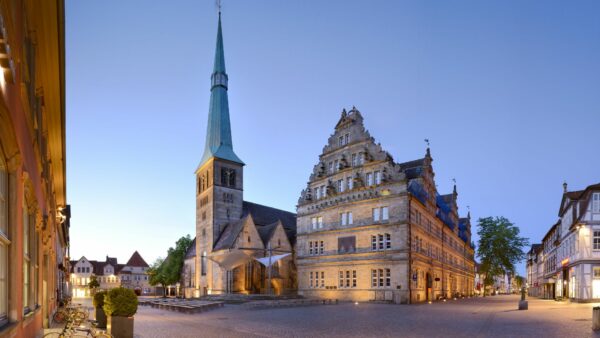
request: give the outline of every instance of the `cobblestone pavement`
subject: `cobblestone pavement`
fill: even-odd
[[[591,330],[592,307],[600,304],[575,304],[547,300],[529,299],[529,310],[517,311],[519,296],[495,296],[491,297],[458,300],[441,303],[414,305],[399,305],[363,303],[356,305],[349,303],[303,307],[253,310],[246,309],[238,305],[229,305],[212,311],[190,315],[144,307],[140,307],[135,317],[135,338],[166,337],[441,337],[576,337],[600,337]]]

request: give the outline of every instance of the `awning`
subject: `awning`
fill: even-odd
[[[253,258],[265,266],[268,267],[273,264],[289,255],[290,255],[290,253],[286,253],[286,254],[277,255],[269,257],[255,258]],[[269,260],[272,263],[270,264],[269,265]]]
[[[222,268],[229,270],[246,263],[252,260],[255,253],[250,250],[246,250],[235,249],[231,250],[221,250],[211,253],[208,258],[217,263]]]

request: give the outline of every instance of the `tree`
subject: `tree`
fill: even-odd
[[[517,289],[520,289],[525,286],[525,278],[521,276],[518,275],[514,277],[515,281],[515,282]]]
[[[89,288],[91,293],[94,294],[96,289],[100,287],[100,285],[98,281],[97,282],[97,277],[94,275],[92,275],[88,284],[88,288]]]
[[[169,248],[167,258],[163,264],[165,265],[164,268],[165,278],[168,285],[175,284],[181,280],[181,274],[184,263],[186,253],[192,242],[190,235],[182,237],[176,242],[175,248]]]
[[[147,271],[147,273],[149,276],[149,284],[153,286],[160,285],[163,289],[163,297],[165,288],[167,284],[164,272],[162,268],[165,260],[159,257],[155,261]]]
[[[515,266],[526,257],[523,248],[529,245],[528,239],[520,236],[520,229],[504,217],[487,217],[478,219],[478,230],[479,240],[477,254],[481,261],[480,266],[480,272],[485,276],[484,281],[484,291],[486,286],[493,285],[495,277],[502,276],[506,274],[515,275]]]
[[[150,284],[154,286],[160,284],[163,288],[164,292],[166,292],[166,286],[174,284],[181,280],[181,274],[184,263],[186,253],[192,243],[190,235],[182,237],[176,242],[175,248],[171,247],[169,248],[167,257],[164,259],[158,258],[148,270]]]

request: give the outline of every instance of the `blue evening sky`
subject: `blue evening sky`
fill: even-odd
[[[247,200],[292,211],[315,163],[343,108],[357,107],[364,115],[367,129],[399,163],[423,157],[425,150],[424,138],[430,138],[436,182],[441,193],[451,192],[453,178],[457,178],[460,214],[465,216],[469,204],[473,218],[503,215],[521,227],[522,234],[537,243],[556,220],[564,180],[575,190],[600,181],[599,131],[600,121],[600,1],[224,1],[223,6],[223,27],[234,149],[246,165],[244,175],[244,196]],[[68,199],[72,206],[71,256],[102,260],[107,254],[125,262],[135,249],[150,263],[183,235],[195,233],[195,170],[204,149],[210,81],[216,39],[217,15],[214,1],[69,1],[66,5],[67,143]]]

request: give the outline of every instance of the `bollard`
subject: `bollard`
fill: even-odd
[[[592,328],[595,331],[600,330],[600,308],[598,305],[597,307],[593,307],[593,311]]]
[[[525,298],[525,293],[526,291],[524,286],[521,291],[521,299],[519,302],[518,310],[528,310],[528,302]]]

